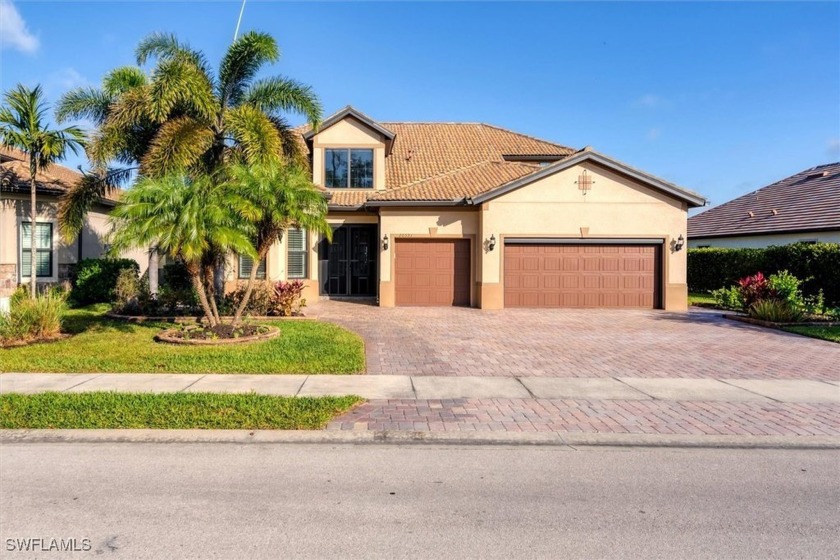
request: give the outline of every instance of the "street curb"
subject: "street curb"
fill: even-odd
[[[439,445],[529,445],[577,447],[652,447],[677,448],[766,449],[840,449],[840,436],[716,436],[640,434],[618,434],[518,433],[496,432],[487,433],[467,432],[365,431],[245,430],[167,430],[145,429],[93,430],[67,430],[63,429],[15,430],[0,430],[0,444],[21,443],[181,443],[278,444],[392,444],[399,445],[416,444]]]

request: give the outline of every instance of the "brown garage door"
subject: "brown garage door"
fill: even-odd
[[[504,259],[504,294],[506,307],[622,307],[653,308],[659,306],[658,295],[659,247],[654,245],[580,245],[554,244],[506,244]]]
[[[449,306],[470,304],[470,259],[469,240],[418,240],[400,239],[395,242],[395,262],[396,306]]]

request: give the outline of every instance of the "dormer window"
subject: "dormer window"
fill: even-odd
[[[374,153],[373,149],[339,148],[340,149],[328,148],[325,151],[324,163],[325,167],[324,176],[326,188],[342,189],[340,188],[369,189],[374,187],[373,176],[373,161]]]

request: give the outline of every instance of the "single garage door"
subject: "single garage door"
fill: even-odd
[[[506,307],[619,307],[650,308],[659,307],[658,280],[660,267],[659,245],[587,244],[547,244],[506,244],[504,258],[504,295]]]
[[[470,251],[469,240],[431,240],[397,239],[395,245],[395,260],[396,306],[468,306],[470,302]]]

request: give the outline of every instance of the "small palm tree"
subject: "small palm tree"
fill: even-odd
[[[139,247],[144,248],[155,244],[160,252],[184,262],[210,327],[218,326],[221,322],[218,312],[208,299],[205,283],[202,279],[202,270],[206,256],[211,248],[226,252],[230,251],[256,257],[251,240],[253,233],[252,223],[259,214],[252,204],[223,182],[216,181],[204,175],[192,179],[182,172],[158,178],[143,178],[125,193],[111,215],[111,251],[115,253]]]
[[[28,155],[31,193],[30,204],[30,235],[31,262],[30,277],[30,295],[34,299],[37,288],[36,279],[37,271],[36,253],[37,183],[38,171],[47,170],[51,164],[64,158],[68,151],[76,153],[85,144],[85,133],[80,127],[72,126],[61,129],[49,129],[46,120],[47,108],[40,85],[32,89],[20,84],[15,88],[4,95],[5,106],[0,107],[0,141],[3,145],[19,149]]]
[[[333,232],[326,219],[328,209],[326,199],[312,182],[308,170],[299,166],[271,163],[260,165],[234,165],[228,171],[228,185],[248,201],[257,211],[253,224],[257,262],[265,258],[271,246],[280,240],[289,227],[295,226],[323,234],[330,240]],[[249,302],[259,267],[252,266],[243,298],[235,311],[233,325],[238,324]]]

